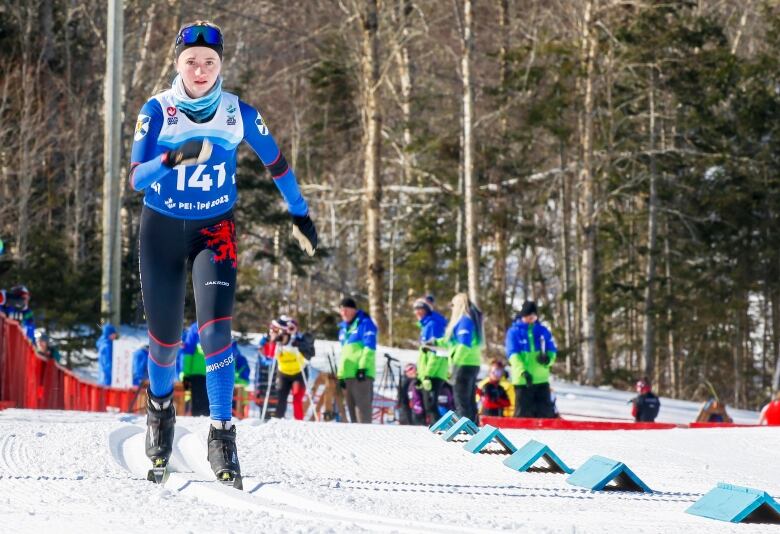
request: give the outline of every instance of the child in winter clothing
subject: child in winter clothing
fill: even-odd
[[[425,414],[425,410],[422,386],[417,374],[417,366],[413,363],[407,363],[404,368],[404,373],[407,379],[406,384],[406,397],[405,402],[409,409],[410,424],[415,425],[426,425]]]
[[[504,377],[504,364],[500,361],[494,360],[491,365],[490,371],[487,378],[480,382],[477,389],[477,396],[481,399],[482,407],[481,415],[494,416],[504,416],[506,408],[509,408],[513,403],[514,392],[512,386]]]

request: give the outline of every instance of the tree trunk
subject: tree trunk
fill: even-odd
[[[664,240],[664,252],[665,268],[667,307],[666,313],[667,317],[667,339],[670,391],[673,398],[679,397],[678,365],[675,338],[674,307],[674,299],[673,286],[671,274],[671,259],[669,241],[668,236],[669,232],[668,221],[665,225]]]
[[[510,322],[509,311],[507,304],[507,264],[509,244],[509,219],[508,192],[505,186],[501,185],[502,175],[494,171],[495,182],[497,186],[496,195],[493,202],[496,215],[494,219],[495,228],[494,232],[495,252],[493,275],[492,298],[496,313],[494,322],[495,328],[495,340],[503,339],[501,335]],[[502,90],[506,85],[509,73],[507,53],[508,53],[508,0],[498,0],[499,6],[499,30],[501,38],[501,43],[499,53],[499,66],[500,86]],[[508,127],[506,112],[501,117],[499,123],[499,133],[501,139],[505,139]]]
[[[646,269],[646,284],[644,300],[645,312],[642,369],[645,376],[653,378],[655,369],[654,343],[655,331],[654,289],[655,285],[657,226],[657,205],[658,201],[656,183],[656,159],[654,155],[656,141],[655,132],[655,85],[657,73],[654,64],[651,68],[649,93],[649,140],[650,162],[648,218],[648,255]]]
[[[771,387],[773,392],[780,391],[780,290],[774,288],[771,294],[772,339],[772,354],[774,362],[774,369]]]
[[[386,332],[386,323],[383,294],[383,261],[381,247],[381,202],[382,198],[381,165],[381,129],[382,119],[379,107],[379,69],[378,12],[376,0],[365,0],[361,17],[363,32],[362,81],[365,132],[364,139],[364,171],[366,195],[366,213],[368,292],[370,314],[379,328],[380,332]]]
[[[582,29],[582,59],[585,75],[583,91],[583,127],[581,135],[582,166],[579,177],[580,187],[580,224],[583,244],[582,248],[581,277],[582,283],[581,312],[583,347],[584,380],[586,384],[595,384],[597,379],[596,344],[595,244],[596,233],[595,214],[595,186],[593,172],[593,142],[594,128],[593,124],[594,100],[595,57],[597,44],[597,37],[593,27],[592,16],[597,0],[588,0],[585,4]]]
[[[461,60],[463,93],[463,151],[465,232],[468,280],[468,292],[470,300],[477,305],[479,301],[479,249],[477,240],[476,203],[476,179],[474,169],[473,108],[473,83],[471,73],[471,55],[473,47],[473,41],[472,0],[464,0],[463,39],[463,51]]]
[[[401,27],[401,40],[397,52],[397,59],[401,92],[401,108],[403,119],[402,145],[403,149],[401,154],[402,162],[403,184],[408,186],[411,182],[415,163],[414,154],[409,151],[412,141],[412,132],[411,128],[413,77],[408,44],[410,37],[411,30],[409,18],[413,10],[412,0],[399,0],[399,16]]]

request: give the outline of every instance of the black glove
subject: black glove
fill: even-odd
[[[537,355],[537,362],[542,365],[546,366],[550,364],[551,359],[550,358],[546,352],[541,352],[541,353]]]
[[[523,376],[526,380],[526,385],[532,385],[533,383],[532,375],[527,371],[524,371],[522,374]]]
[[[346,389],[346,381],[343,379],[339,379],[339,387],[342,389]]]
[[[293,215],[293,228],[292,232],[294,237],[298,240],[300,248],[306,252],[310,256],[314,256],[318,243],[318,239],[316,229],[313,222],[308,214],[304,216],[297,216]]]
[[[191,382],[190,382],[189,378],[184,378],[182,381],[182,385],[184,390],[190,390],[191,386]]]
[[[172,168],[178,165],[192,165],[205,162],[210,158],[212,151],[212,143],[206,138],[191,140],[179,146],[177,149],[171,150],[163,154],[162,163],[168,167]]]
[[[366,370],[364,369],[358,369],[357,373],[356,374],[356,379],[359,381],[364,381],[366,377]]]

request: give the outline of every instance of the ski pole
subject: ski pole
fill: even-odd
[[[269,372],[269,376],[267,388],[262,411],[261,416],[261,421],[265,421],[267,410],[268,402],[270,394],[272,383],[274,376],[276,368],[277,361],[278,351],[275,350],[273,361],[271,365],[271,369]]]
[[[309,383],[306,374],[306,367],[308,366],[308,362],[304,361],[303,367],[301,371],[301,375],[303,380],[306,393],[309,399],[309,406],[304,416],[304,421],[308,420],[313,409],[315,405],[313,395],[309,387]]]

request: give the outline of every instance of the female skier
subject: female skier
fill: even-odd
[[[161,482],[172,451],[176,410],[172,402],[176,358],[183,321],[186,269],[191,266],[199,335],[206,358],[206,378],[211,420],[208,437],[208,460],[218,480],[241,488],[241,477],[235,442],[236,430],[230,419],[235,364],[231,348],[231,320],[237,272],[236,240],[232,209],[236,199],[236,151],[242,140],[249,144],[270,172],[292,215],[294,236],[308,255],[313,255],[317,246],[317,234],[295,177],[257,110],[222,89],[223,36],[219,27],[203,20],[181,26],[175,40],[175,66],[178,73],[170,89],[152,97],[141,109],[136,125],[131,160],[130,185],[145,194],[139,232],[141,285],[149,334],[149,383],[147,410],[146,453],[153,463],[148,479]]]

